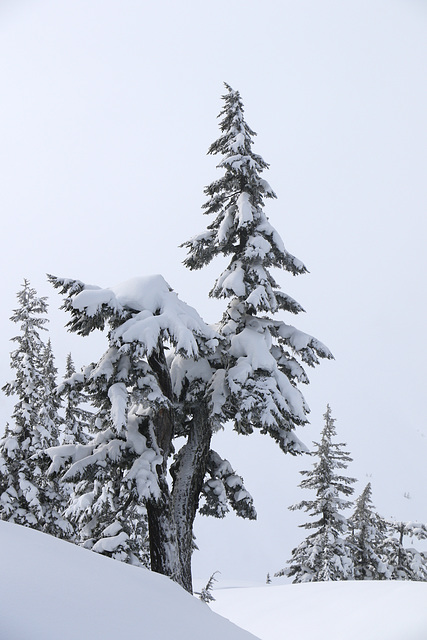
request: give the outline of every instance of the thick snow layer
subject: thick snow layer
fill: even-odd
[[[35,531],[5,522],[0,522],[0,561],[1,571],[0,594],[0,640],[58,640],[93,639],[112,640],[136,638],[151,640],[217,640],[221,638],[229,640],[250,640],[255,637],[212,612],[209,607],[163,576],[113,560]]]
[[[263,640],[282,640],[287,637],[303,640],[427,640],[427,583],[391,581],[349,581],[302,584],[271,585],[255,588],[215,589],[213,593],[216,600],[210,604],[213,610],[253,633]]]
[[[140,342],[149,354],[155,348],[162,333],[167,332],[175,344],[178,352],[182,351],[188,356],[199,356],[199,348],[195,336],[200,336],[214,348],[217,342],[215,332],[207,326],[194,308],[181,301],[161,275],[136,277],[110,288],[103,289],[96,287],[85,285],[83,290],[75,296],[72,303],[73,307],[91,317],[100,312],[104,305],[119,313],[125,309],[135,312],[131,318],[119,326],[113,333],[113,337],[125,343]]]

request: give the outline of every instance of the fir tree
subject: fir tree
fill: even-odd
[[[66,467],[65,479],[81,479],[76,491],[86,518],[92,513],[97,517],[86,530],[96,550],[108,547],[110,553],[123,550],[123,543],[131,537],[125,527],[129,520],[129,513],[146,506],[150,543],[150,562],[152,570],[169,575],[191,592],[191,569],[187,557],[183,559],[183,530],[186,537],[187,553],[191,556],[193,541],[188,539],[205,475],[205,465],[201,471],[193,462],[194,458],[208,458],[210,439],[204,439],[203,423],[192,420],[181,411],[173,390],[169,365],[166,355],[167,350],[186,358],[202,357],[218,343],[215,332],[204,324],[197,312],[180,301],[161,276],[133,279],[115,289],[101,289],[86,287],[83,283],[51,277],[52,282],[67,295],[64,305],[72,314],[71,329],[85,336],[96,328],[109,327],[109,347],[98,362],[83,369],[83,381],[86,392],[96,408],[95,435],[87,445],[63,446],[49,452],[52,458],[51,473]],[[178,436],[185,438],[185,444],[177,451],[172,469],[173,487],[169,488],[167,473],[174,446],[173,439]],[[109,534],[114,530],[113,540],[105,541],[106,529]],[[78,518],[78,504],[70,507]]]
[[[100,468],[86,472],[76,483],[73,475],[66,476],[64,484],[69,487],[69,497],[65,515],[73,524],[75,531],[74,542],[84,547],[115,559],[137,565],[149,566],[148,534],[145,508],[130,501],[121,467],[109,466]],[[72,445],[67,450],[84,451],[83,445],[89,445],[99,431],[95,423],[95,414],[88,410],[89,396],[84,391],[85,374],[76,372],[72,358],[70,353],[66,361],[65,379],[57,390],[65,401],[65,416],[61,434],[63,444]],[[49,477],[58,478],[57,469],[53,463],[49,470]],[[98,415],[98,425],[104,423]],[[52,455],[58,450],[53,449],[48,451]],[[96,403],[96,392],[93,399]]]
[[[10,319],[20,327],[20,334],[12,338],[18,347],[11,353],[11,367],[15,372],[15,379],[3,386],[3,391],[9,396],[17,396],[12,417],[13,423],[7,426],[5,434],[0,443],[0,518],[27,526],[62,537],[69,535],[69,525],[61,516],[63,498],[57,485],[50,483],[46,477],[48,460],[44,453],[47,448],[58,443],[58,405],[53,392],[55,370],[50,342],[45,345],[39,333],[45,329],[47,308],[46,298],[39,298],[26,279],[18,295],[19,306]]]
[[[355,503],[355,510],[349,521],[351,534],[348,540],[351,548],[354,566],[354,578],[358,580],[369,580],[390,579],[392,570],[384,555],[384,546],[387,535],[387,523],[375,512],[372,500],[372,492],[371,485],[369,482]]]
[[[94,416],[94,412],[89,410],[89,400],[87,396],[84,392],[84,375],[77,373],[70,352],[66,359],[66,363],[64,379],[57,389],[57,393],[61,396],[64,404],[65,412],[64,418],[60,432],[60,441],[65,444],[74,443],[86,444],[90,437],[90,432],[93,428]]]
[[[215,601],[215,599],[212,593],[213,585],[217,580],[215,577],[216,573],[220,573],[216,570],[210,577],[205,587],[201,591],[201,592],[196,594],[203,602],[207,603]]]
[[[387,560],[391,567],[391,579],[398,580],[427,581],[427,553],[418,551],[414,546],[408,546],[404,543],[407,536],[412,540],[414,537],[420,540],[427,540],[427,526],[423,524],[412,522],[388,521],[388,534],[383,546],[383,552]]]
[[[277,266],[294,274],[306,272],[304,265],[286,251],[277,231],[270,225],[263,211],[263,198],[275,195],[259,174],[268,165],[251,151],[253,133],[245,123],[239,94],[228,87],[221,138],[209,151],[224,154],[225,177],[206,189],[209,199],[207,213],[219,213],[207,232],[187,243],[190,255],[186,262],[190,268],[200,268],[218,254],[231,255],[231,264],[217,282],[211,295],[231,298],[222,321],[215,329],[205,325],[195,310],[179,301],[161,276],[149,279],[137,278],[110,289],[92,287],[78,281],[51,277],[53,283],[65,296],[64,306],[71,314],[70,329],[84,336],[97,329],[109,328],[109,346],[101,360],[84,370],[84,388],[98,408],[97,435],[84,448],[62,448],[52,453],[52,470],[66,469],[65,476],[88,482],[89,494],[98,480],[103,487],[109,478],[113,510],[122,511],[122,505],[146,504],[149,530],[151,569],[170,576],[191,592],[191,558],[194,546],[193,523],[202,497],[201,513],[223,517],[230,507],[241,517],[254,518],[256,514],[251,496],[229,462],[218,455],[211,447],[212,435],[231,418],[238,432],[248,434],[255,427],[271,435],[285,452],[298,453],[305,450],[293,430],[307,421],[308,408],[296,384],[309,382],[300,360],[311,366],[324,357],[331,358],[329,350],[316,339],[270,316],[280,310],[298,314],[300,305],[281,291],[268,270]],[[168,471],[173,481],[169,486]]]
[[[293,583],[338,580],[347,580],[353,578],[353,566],[351,550],[346,542],[347,520],[342,512],[353,504],[345,498],[353,493],[352,485],[356,480],[336,472],[345,469],[351,460],[349,454],[343,449],[344,443],[335,443],[336,430],[329,405],[324,416],[325,421],[320,443],[314,443],[314,449],[311,455],[317,458],[311,470],[301,471],[304,478],[299,487],[315,491],[316,497],[312,500],[305,500],[291,507],[290,510],[303,509],[315,520],[300,526],[313,531],[293,552],[287,567],[274,575],[279,576],[286,575],[294,578]]]
[[[68,520],[63,516],[68,504],[70,492],[68,487],[57,478],[48,476],[46,472],[50,462],[46,452],[47,448],[59,444],[59,437],[62,420],[60,415],[61,401],[57,393],[57,371],[50,339],[49,338],[41,354],[41,363],[44,384],[41,393],[43,400],[39,413],[39,419],[40,429],[44,429],[46,433],[46,444],[49,443],[49,447],[44,447],[39,454],[39,463],[43,472],[43,476],[38,483],[43,489],[46,501],[46,510],[49,515],[46,519],[44,531],[60,538],[73,539],[73,530]]]
[[[268,182],[260,176],[269,165],[252,150],[254,131],[245,123],[243,106],[239,92],[226,85],[227,93],[223,97],[225,105],[220,114],[222,136],[210,146],[208,153],[222,156],[218,166],[225,174],[204,189],[208,199],[204,206],[206,215],[216,215],[205,231],[184,244],[190,253],[184,263],[191,269],[200,269],[218,255],[230,256],[230,263],[216,281],[210,293],[212,297],[229,299],[228,305],[218,328],[223,340],[218,360],[210,359],[216,371],[210,383],[211,402],[210,415],[220,426],[228,419],[233,419],[235,430],[246,435],[255,427],[273,437],[285,452],[298,453],[305,449],[296,436],[295,427],[306,423],[309,409],[296,383],[308,383],[307,375],[297,358],[311,366],[317,364],[320,358],[332,358],[330,351],[316,339],[271,316],[282,310],[295,314],[304,310],[295,300],[280,290],[270,271],[271,268],[279,268],[297,276],[307,271],[303,263],[287,251],[278,233],[270,223],[264,211],[264,199],[277,197]]]
[[[123,481],[123,474],[120,468],[109,466],[106,470],[99,473],[94,472],[95,478],[88,474],[84,479],[76,483],[70,483],[73,489],[70,499],[70,503],[65,513],[66,517],[73,523],[76,531],[75,542],[83,547],[124,562],[134,565],[149,567],[149,548],[146,510],[144,506],[133,501],[128,486]],[[112,477],[115,470],[116,478]]]

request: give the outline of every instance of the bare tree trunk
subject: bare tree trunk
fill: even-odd
[[[185,588],[187,588],[183,577],[177,531],[171,496],[166,477],[168,460],[173,448],[172,444],[175,428],[175,420],[173,408],[161,408],[154,419],[154,434],[150,434],[155,441],[150,443],[155,449],[159,449],[163,457],[163,463],[157,466],[158,483],[161,493],[160,498],[147,500],[147,512],[150,543],[150,559],[152,571],[166,575]],[[170,377],[162,344],[160,342],[157,350],[153,352],[149,359],[149,364],[156,375],[163,394],[172,402],[173,397]]]
[[[151,570],[167,576],[185,588],[187,588],[184,580],[179,551],[179,546],[177,540],[177,533],[172,506],[172,501],[165,478],[159,478],[159,482],[161,490],[161,498],[157,500],[151,500],[147,502],[147,510],[149,534],[150,546],[150,554]]]
[[[212,435],[208,419],[208,413],[205,403],[201,402],[194,412],[187,442],[180,451],[178,458],[171,471],[173,478],[173,488],[172,492],[174,515],[185,589],[192,594],[192,578],[191,563],[193,547],[193,525],[198,506],[200,494],[205,476]]]

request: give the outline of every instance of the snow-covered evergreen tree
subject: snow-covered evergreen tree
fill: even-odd
[[[83,547],[124,562],[136,565],[149,567],[149,549],[147,520],[145,507],[141,504],[133,502],[128,486],[123,481],[123,471],[120,466],[109,465],[104,469],[98,470],[92,467],[89,473],[85,474],[82,480],[70,484],[72,488],[69,506],[65,512],[66,517],[73,523],[76,532],[74,541]]]
[[[384,519],[377,514],[372,503],[372,490],[369,482],[355,502],[355,510],[349,521],[351,533],[348,540],[352,553],[354,568],[354,578],[358,580],[370,580],[391,579],[392,569],[384,555],[384,546],[387,535],[387,525]]]
[[[404,539],[409,537],[411,541],[415,538],[421,540],[427,540],[427,525],[414,522],[392,521],[388,521],[388,536],[384,542],[383,549],[384,554],[391,568],[391,579],[400,580],[427,581],[427,553],[416,549],[413,545],[407,546]]]
[[[303,509],[315,520],[302,525],[303,529],[314,530],[293,552],[287,567],[276,573],[276,576],[286,575],[294,578],[293,583],[353,579],[353,564],[351,550],[346,541],[347,519],[342,512],[353,504],[347,499],[353,492],[353,484],[355,479],[342,475],[341,471],[347,468],[352,459],[343,448],[344,444],[334,442],[336,434],[335,421],[332,417],[329,405],[324,415],[325,423],[322,431],[320,443],[315,443],[312,455],[317,457],[312,469],[301,471],[304,478],[299,487],[315,491],[316,497],[312,500],[305,500],[291,507],[290,510]]]
[[[46,471],[50,462],[46,452],[46,445],[53,446],[58,445],[62,420],[60,415],[61,407],[61,400],[57,393],[57,369],[50,339],[49,338],[41,354],[41,365],[44,383],[41,392],[43,400],[39,413],[39,428],[46,431],[46,440],[45,447],[39,452],[39,466],[42,470],[43,476],[38,483],[43,490],[46,502],[45,506],[47,515],[44,531],[55,536],[71,540],[74,536],[72,527],[64,514],[68,504],[70,492],[69,488],[57,478],[47,476]]]
[[[210,577],[206,585],[202,588],[201,592],[196,594],[203,602],[207,603],[215,601],[215,599],[212,593],[213,585],[218,580],[214,577],[218,571],[215,571]]]
[[[40,391],[40,396],[42,400],[39,411],[39,418],[40,428],[44,428],[47,431],[46,436],[47,442],[57,441],[59,436],[59,430],[61,419],[59,414],[61,406],[61,402],[59,397],[56,392],[57,384],[57,371],[50,339],[48,339],[46,345],[41,351],[40,365],[42,374],[43,385]]]
[[[64,418],[60,430],[60,442],[64,444],[78,443],[85,444],[90,438],[89,433],[93,427],[94,417],[94,413],[89,408],[89,401],[87,396],[84,392],[84,375],[77,372],[70,352],[66,359],[66,363],[64,379],[57,389],[57,393],[61,396],[64,406]]]
[[[257,428],[273,437],[285,452],[300,453],[305,448],[295,434],[295,427],[307,422],[308,406],[296,384],[309,382],[307,376],[299,360],[310,366],[317,364],[320,358],[332,358],[330,351],[319,341],[280,320],[271,318],[280,310],[296,314],[304,310],[295,300],[281,291],[270,270],[275,267],[296,275],[307,272],[303,263],[287,251],[279,234],[270,223],[264,211],[264,199],[277,197],[261,174],[269,165],[252,150],[254,131],[245,123],[243,106],[239,92],[226,85],[227,93],[223,97],[225,105],[220,114],[222,136],[210,146],[208,153],[222,156],[218,166],[225,174],[205,188],[205,192],[209,199],[204,206],[206,215],[216,215],[205,231],[184,244],[190,253],[184,263],[191,269],[200,269],[218,255],[230,256],[230,263],[216,281],[211,293],[212,297],[230,299],[218,329],[224,341],[218,360],[210,359],[216,371],[210,382],[211,403],[209,416],[221,426],[228,419],[233,419],[235,430],[246,435]]]
[[[73,474],[66,475],[64,484],[69,487],[69,498],[65,514],[73,524],[75,532],[73,541],[84,547],[131,564],[149,566],[148,536],[145,507],[133,503],[130,499],[126,486],[123,482],[123,468],[119,466],[106,466],[100,465],[98,469],[90,466],[82,476],[75,481]],[[70,353],[66,361],[65,379],[58,388],[58,393],[65,399],[65,416],[61,431],[61,444],[72,445],[60,451],[86,451],[78,445],[88,445],[100,431],[95,425],[95,414],[88,410],[89,396],[84,392],[85,374],[76,372]],[[55,472],[55,465],[50,465],[50,478],[54,479],[59,476]],[[97,421],[98,426],[103,424],[102,409]],[[97,396],[95,392],[92,399],[97,402]]]
[[[203,356],[217,345],[216,333],[204,323],[195,310],[181,302],[161,276],[134,279],[110,289],[101,289],[73,281],[51,278],[52,282],[67,295],[64,306],[72,313],[71,329],[85,336],[96,328],[109,327],[109,347],[98,363],[89,366],[83,372],[83,383],[92,403],[97,407],[96,436],[85,445],[66,445],[49,451],[52,458],[51,473],[72,463],[63,477],[82,480],[77,490],[85,516],[93,512],[97,520],[86,529],[91,538],[96,540],[93,548],[102,547],[114,553],[113,543],[122,545],[129,533],[125,528],[130,510],[146,506],[150,539],[150,560],[152,569],[170,576],[191,591],[191,569],[188,577],[188,558],[182,558],[182,538],[191,534],[190,559],[192,548],[192,524],[206,470],[210,439],[201,432],[206,423],[192,420],[182,412],[173,391],[166,352],[203,364]],[[186,443],[177,451],[172,469],[173,486],[171,491],[167,479],[168,465],[174,449],[173,439],[179,435]],[[201,469],[193,461],[201,457],[205,461]],[[106,541],[105,527],[111,535],[114,540]],[[223,474],[231,482],[229,468]],[[122,527],[120,531],[117,525],[108,529],[117,520]],[[78,515],[78,503],[71,510]]]
[[[82,494],[110,478],[112,509],[122,511],[122,504],[146,505],[149,528],[151,569],[169,575],[191,592],[191,557],[194,546],[193,523],[202,496],[201,512],[222,518],[231,506],[242,517],[255,518],[253,500],[229,462],[211,448],[212,434],[231,418],[238,432],[250,433],[255,427],[272,436],[285,452],[298,453],[305,450],[293,430],[307,421],[308,408],[296,384],[309,382],[300,360],[312,367],[322,357],[331,358],[329,350],[316,339],[270,316],[280,310],[299,313],[300,305],[281,291],[268,270],[277,266],[294,274],[306,272],[304,265],[286,251],[277,231],[270,225],[263,211],[263,198],[275,195],[259,174],[268,165],[251,151],[253,133],[245,123],[239,94],[228,87],[221,139],[211,147],[211,153],[224,153],[225,178],[208,187],[207,213],[220,213],[207,232],[187,243],[190,255],[186,262],[190,268],[200,268],[216,254],[232,255],[231,264],[217,282],[211,295],[231,298],[222,321],[216,330],[205,325],[195,310],[180,301],[161,276],[135,279],[106,290],[76,281],[51,277],[52,282],[65,296],[64,306],[71,314],[70,330],[85,335],[96,329],[109,328],[109,348],[101,359],[83,372],[85,390],[98,407],[97,434],[87,445],[66,447],[51,451],[53,472],[66,467],[65,476],[89,482]],[[168,471],[173,481],[169,487]]]
[[[46,298],[40,298],[26,279],[17,296],[20,304],[10,319],[20,327],[20,334],[12,338],[18,347],[11,353],[11,367],[15,372],[15,379],[3,386],[3,391],[9,396],[17,396],[12,417],[13,423],[7,426],[5,434],[0,443],[0,517],[5,520],[28,526],[62,537],[69,535],[69,525],[62,516],[63,497],[58,486],[45,478],[49,459],[44,454],[45,449],[58,443],[58,403],[54,393],[56,371],[50,342],[45,345],[39,333],[45,329],[47,308]]]

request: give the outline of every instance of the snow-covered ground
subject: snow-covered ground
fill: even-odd
[[[250,640],[254,635],[264,640],[281,640],[285,637],[307,640],[422,640],[427,639],[427,584],[403,582],[341,582],[298,585],[273,585],[220,588],[214,590],[215,601],[210,608],[162,576],[112,560],[38,532],[0,521],[0,640],[98,640],[129,640],[138,636],[150,640],[219,640]],[[234,625],[215,613],[230,619]]]
[[[129,640],[134,637],[149,640],[190,640],[194,639],[213,640],[250,640],[254,637],[212,612],[209,607],[166,578],[143,569],[129,566],[21,526],[0,522],[0,640]]]
[[[215,599],[211,606],[213,610],[264,640],[282,640],[286,638],[297,638],[301,640],[427,640],[427,583],[387,581],[375,582],[350,581],[301,584],[271,585],[255,588],[218,589],[213,592]]]

